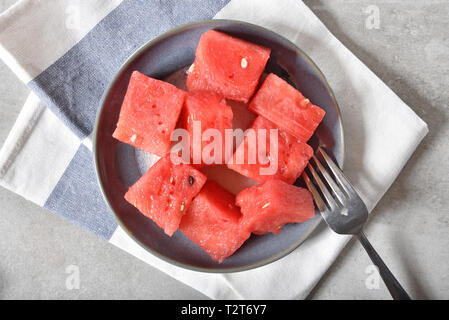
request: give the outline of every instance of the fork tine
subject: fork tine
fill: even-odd
[[[315,187],[313,183],[305,171],[302,173],[302,177],[306,184],[310,192],[311,192],[315,202],[320,212],[325,212],[326,210],[326,206],[324,202],[319,193]]]
[[[318,150],[322,155],[326,163],[335,177],[335,178],[339,184],[344,190],[348,195],[353,193],[355,192],[351,184],[346,178],[339,167],[338,167],[330,157],[324,150],[322,147],[318,147]]]
[[[308,165],[308,169],[309,169],[316,183],[327,202],[329,209],[334,210],[337,208],[337,204],[336,204],[335,200],[329,191],[326,186],[310,163]]]
[[[315,162],[317,166],[318,171],[321,173],[325,180],[328,184],[331,190],[343,206],[346,201],[346,197],[341,190],[334,180],[315,155],[313,155],[313,159]]]

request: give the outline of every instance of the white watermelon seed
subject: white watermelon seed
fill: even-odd
[[[188,72],[188,73],[192,73],[194,70],[195,65],[193,64],[189,67]]]
[[[242,58],[241,63],[241,67],[244,69],[246,69],[248,65],[248,62],[246,58]]]
[[[182,204],[181,207],[180,211],[184,211],[184,204]]]
[[[137,137],[137,135],[135,134],[131,136],[130,140],[131,142],[135,142],[135,141]]]
[[[263,209],[269,206],[270,205],[272,204],[269,202],[265,204],[262,208]]]

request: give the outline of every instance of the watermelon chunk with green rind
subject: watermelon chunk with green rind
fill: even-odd
[[[277,127],[274,123],[260,116],[258,116],[250,127],[255,131],[257,142],[256,143],[247,136],[246,136],[233,155],[232,162],[227,164],[229,168],[247,177],[262,183],[273,178],[280,179],[290,184],[294,183],[304,170],[313,154],[313,149],[305,143],[303,143],[293,136]],[[271,161],[267,164],[262,164],[258,157],[256,163],[250,163],[250,154],[258,154],[258,149],[262,143],[261,136],[256,133],[260,130],[265,130],[266,151],[264,155]],[[271,144],[270,130],[277,129],[278,145],[274,150],[277,150],[277,156],[274,154],[270,154]],[[271,167],[277,167],[277,170],[271,174],[264,174],[261,169]],[[240,162],[237,154],[244,154],[244,163]],[[277,164],[273,164],[276,158],[278,159]]]
[[[190,239],[210,255],[212,259],[221,263],[226,258],[233,254],[249,238],[250,233],[243,228],[240,222],[241,216],[240,210],[235,204],[235,197],[213,180],[209,180],[205,185],[201,192],[196,196],[182,220],[180,226],[180,230]]]
[[[216,92],[228,99],[244,102],[248,102],[258,85],[261,76],[264,70],[271,53],[271,49],[237,38],[215,30],[209,30],[202,35],[197,48],[195,60],[193,65],[189,70],[186,84],[189,91],[202,90],[207,90]]]
[[[249,105],[249,109],[271,121],[281,128],[299,139],[303,142],[307,142],[311,137],[324,117],[325,111],[319,107],[311,103],[309,99],[305,98],[302,93],[285,81],[276,75],[271,73],[266,78]]]
[[[180,115],[186,94],[185,92],[168,83],[155,79],[146,76],[135,70],[132,74],[124,100],[122,105],[118,122],[113,137],[123,142],[143,150],[162,157],[168,153],[171,145],[171,136]]]
[[[182,163],[178,164],[173,164],[169,156],[162,158],[147,171],[128,191],[125,195],[125,199],[139,210],[143,214],[154,221],[157,225],[163,229],[167,235],[171,236],[178,228],[182,218],[186,213],[194,197],[198,194],[205,183],[207,178],[204,174],[190,166]]]
[[[260,235],[271,233],[277,234],[281,232],[284,225],[288,223],[300,223],[309,220],[315,216],[315,210],[312,195],[307,189],[288,184],[280,180],[274,179],[268,181],[263,184],[246,189],[239,193],[236,198],[236,203],[240,208],[243,215],[242,224],[246,230],[255,234]]]
[[[204,165],[204,158],[202,157],[204,149],[207,145],[219,143],[212,138],[208,141],[202,141],[202,138],[207,131],[212,129],[219,135],[222,148],[220,149],[221,153],[221,157],[215,155],[213,151],[208,153],[209,160],[214,162],[206,164],[225,164],[227,155],[232,154],[232,145],[226,146],[225,138],[227,129],[232,130],[233,111],[231,107],[226,104],[226,99],[216,93],[208,91],[196,91],[188,93],[185,102],[181,116],[181,125],[188,131],[190,139],[190,153],[191,163],[197,165]],[[201,125],[197,133],[198,137],[198,141],[194,141],[195,134],[194,131],[194,122]],[[199,155],[198,159],[194,159],[194,151]]]

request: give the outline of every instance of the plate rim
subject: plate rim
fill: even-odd
[[[257,29],[264,33],[269,33],[278,40],[295,49],[298,54],[302,56],[317,73],[329,93],[335,107],[337,114],[337,119],[340,125],[341,159],[335,159],[343,170],[345,159],[345,140],[343,123],[341,110],[337,101],[335,95],[324,74],[311,58],[300,48],[294,43],[283,36],[273,31],[258,25],[239,20],[229,19],[209,19],[184,24],[171,29],[161,34],[147,42],[132,53],[115,73],[104,90],[97,112],[93,133],[92,147],[93,157],[96,179],[101,191],[102,196],[107,205],[114,215],[119,227],[134,241],[147,252],[173,265],[193,271],[215,274],[218,273],[234,273],[246,271],[261,267],[282,259],[297,249],[317,228],[323,220],[322,216],[318,215],[315,220],[317,220],[301,238],[288,248],[275,255],[255,263],[239,267],[219,268],[200,267],[185,263],[180,262],[164,255],[149,247],[137,238],[125,225],[114,209],[106,194],[105,187],[100,177],[100,167],[98,159],[97,144],[99,124],[106,100],[109,95],[112,88],[123,71],[138,57],[148,48],[165,39],[183,31],[189,28],[204,25],[220,25],[224,23],[245,25],[251,28]]]

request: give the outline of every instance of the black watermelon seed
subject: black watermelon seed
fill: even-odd
[[[194,177],[193,176],[189,176],[189,184],[192,185],[194,184]]]

